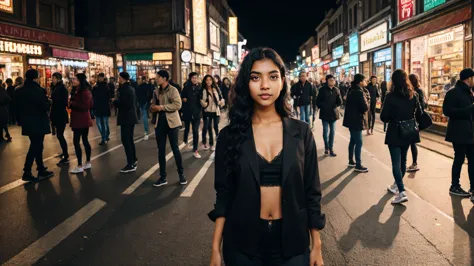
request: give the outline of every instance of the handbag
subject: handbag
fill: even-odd
[[[415,141],[419,136],[419,127],[416,118],[416,111],[419,106],[418,100],[415,101],[417,101],[412,119],[401,121],[397,121],[398,131],[399,137],[404,140],[408,140],[411,143]]]
[[[421,108],[420,107],[420,109],[422,113],[418,121],[418,126],[420,131],[423,130],[427,129],[432,126],[433,122],[431,116],[427,113]],[[417,105],[421,107],[421,105],[417,98]]]

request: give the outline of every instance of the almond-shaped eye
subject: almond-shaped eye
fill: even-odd
[[[274,75],[270,76],[271,81],[272,80],[276,80],[279,79],[279,76],[277,75]]]
[[[257,76],[256,76],[252,76],[249,78],[253,81],[257,81],[261,78]]]

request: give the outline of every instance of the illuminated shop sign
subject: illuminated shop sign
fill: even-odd
[[[88,67],[88,63],[83,61],[66,60],[62,60],[61,63],[64,66],[69,66],[82,68],[86,68]]]
[[[203,54],[207,54],[208,47],[207,44],[208,39],[207,34],[207,25],[206,4],[206,0],[193,0],[193,34],[194,36],[193,41],[194,47],[194,51]]]
[[[312,58],[313,62],[317,60],[319,60],[320,56],[319,58],[319,49],[318,45],[315,45],[312,49]]]
[[[229,44],[233,44],[237,45],[238,43],[238,18],[236,17],[229,17],[229,23],[228,21],[229,27]]]
[[[30,58],[28,61],[29,65],[37,65],[54,66],[58,64],[59,63],[55,60],[39,59],[34,58]]]
[[[391,52],[391,48],[386,48],[388,49],[385,49],[378,51],[374,53],[374,63],[378,63],[387,61],[391,61],[391,57],[392,53]]]
[[[385,22],[361,35],[361,51],[366,51],[383,45],[387,44],[388,40],[388,24],[389,23]]]
[[[342,45],[340,46],[339,46],[333,49],[332,53],[332,57],[335,59],[341,58],[343,56],[344,50]]]
[[[445,43],[454,41],[454,31],[452,31],[447,33],[433,37],[428,39],[428,45],[431,46],[437,45]]]
[[[161,52],[157,53],[153,53],[153,57],[151,58],[155,61],[166,60],[172,60],[172,52]]]
[[[0,52],[11,53],[23,54],[34,55],[42,55],[42,46],[40,45],[27,44],[0,40]]]
[[[355,54],[353,55],[351,55],[349,61],[349,67],[351,67],[358,66],[359,64],[359,55]]]
[[[445,0],[424,0],[424,10],[425,12],[438,6],[445,3],[447,1]]]
[[[410,18],[414,15],[415,5],[415,1],[413,0],[398,0],[398,16],[399,22],[405,21],[406,20]]]
[[[339,65],[339,61],[337,60],[335,60],[329,63],[329,67],[337,67]]]
[[[352,35],[349,39],[349,52],[350,54],[357,53],[359,50],[359,42],[358,35],[356,34],[354,35]]]
[[[89,55],[89,59],[90,61],[99,62],[103,62],[108,64],[113,65],[113,58],[109,56],[98,54],[90,52],[88,55]]]
[[[0,0],[0,11],[6,12],[9,13],[13,13],[13,0]]]
[[[343,65],[348,64],[350,59],[349,53],[345,53],[341,58],[340,60],[340,64]]]

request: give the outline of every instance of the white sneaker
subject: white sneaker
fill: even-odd
[[[209,146],[206,144],[204,144],[203,147],[203,149],[207,151],[208,149],[209,151]]]
[[[92,167],[90,160],[88,163],[87,161],[83,167],[84,170],[87,170],[92,168]]]
[[[399,191],[398,188],[397,184],[395,183],[387,187],[387,190],[392,193],[396,195],[397,195]]]
[[[196,159],[200,159],[201,157],[201,155],[196,151],[194,154],[194,156]]]
[[[211,146],[211,151],[215,151],[215,146]]]
[[[76,174],[84,172],[84,170],[82,166],[78,166],[71,171],[72,174]]]
[[[144,136],[144,140],[146,141],[150,138],[149,137],[146,133]]]
[[[399,204],[405,202],[409,201],[408,200],[408,197],[407,197],[405,192],[402,192],[400,193],[393,199],[391,203],[394,204]]]

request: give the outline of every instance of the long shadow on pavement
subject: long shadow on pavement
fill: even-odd
[[[453,209],[453,216],[455,223],[460,227],[454,227],[454,241],[453,250],[454,258],[453,265],[462,265],[465,261],[466,256],[470,256],[471,264],[472,262],[474,266],[474,207],[472,207],[466,219],[462,203],[463,200],[469,200],[454,196],[451,196],[451,200]],[[470,254],[466,254],[467,250],[465,247],[469,244],[470,248]],[[468,239],[466,239],[465,232],[469,233],[468,234]],[[465,231],[463,233],[459,228]]]
[[[325,182],[321,184],[321,189],[324,190],[334,183],[335,182],[340,178],[347,173],[353,169],[350,168],[346,168],[346,169],[333,177]]]
[[[321,202],[324,206],[328,204],[337,197],[352,180],[355,177],[360,174],[357,172],[353,172],[349,175],[342,181],[332,190],[326,195],[323,198]],[[347,169],[340,173],[341,174],[336,175],[336,177],[340,175],[341,176],[348,172],[348,170],[352,170],[351,169]],[[332,179],[328,181],[326,182],[333,182],[336,180],[332,181]]]
[[[382,197],[377,204],[373,205],[370,209],[353,221],[347,234],[341,237],[339,241],[339,245],[342,251],[346,253],[350,251],[356,244],[360,240],[364,247],[380,249],[387,249],[391,248],[393,242],[399,231],[401,216],[406,209],[406,207],[402,205],[398,206],[394,206],[393,211],[389,219],[384,223],[380,223],[379,220],[381,214],[388,201],[393,197],[388,193]]]

